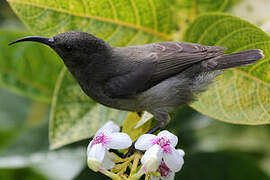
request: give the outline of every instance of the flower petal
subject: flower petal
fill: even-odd
[[[87,152],[88,159],[90,158],[95,159],[101,162],[103,161],[105,154],[105,150],[104,146],[100,143],[101,144],[96,144],[90,147],[89,148],[90,144],[89,144]]]
[[[162,159],[162,150],[160,146],[156,144],[154,145],[146,151],[144,155],[143,155],[141,159],[141,162],[143,165],[142,169],[143,168],[145,172],[153,172],[157,170],[159,166]]]
[[[157,137],[159,138],[163,137],[168,139],[170,141],[170,145],[174,147],[177,145],[178,141],[178,137],[166,130],[161,131],[160,133],[158,133]]]
[[[87,161],[88,167],[94,171],[98,171],[98,170],[102,164],[105,154],[105,150],[104,146],[101,145],[103,144],[96,144],[92,146],[91,147],[91,142],[88,146],[87,153]]]
[[[171,147],[171,152],[169,153],[163,153],[163,157],[164,161],[170,170],[174,172],[178,172],[182,167],[184,163],[184,161],[183,157],[175,148]]]
[[[103,161],[102,166],[103,167],[106,169],[112,169],[113,168],[115,164],[112,160],[112,156],[108,150],[107,151],[106,149],[105,154]]]
[[[116,124],[111,121],[110,120],[108,126],[107,124],[108,128],[112,129],[112,133],[116,132],[120,132],[120,127]]]
[[[91,140],[87,148],[87,155],[90,150],[91,146],[91,145],[93,142],[93,140]]]
[[[105,146],[112,149],[125,149],[131,146],[132,145],[132,141],[128,134],[124,133],[119,133],[121,132],[117,133],[108,134],[109,139],[108,142],[105,143]]]
[[[103,133],[110,134],[108,133],[118,132],[120,131],[120,127],[118,125],[111,121],[109,121],[103,125],[96,133],[96,135],[101,134],[99,133]]]
[[[170,172],[167,176],[163,177],[160,178],[163,180],[174,180],[175,174],[174,172]]]
[[[135,148],[139,150],[146,150],[153,146],[153,143],[154,139],[158,138],[154,135],[150,134],[144,134],[142,135],[141,135],[135,143]]]
[[[183,157],[184,155],[185,157],[185,153],[182,149],[178,149],[176,150],[179,154],[179,155]]]

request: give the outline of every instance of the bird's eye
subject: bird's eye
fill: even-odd
[[[67,52],[68,50],[68,52],[72,50],[72,46],[70,45],[66,45],[65,48]]]

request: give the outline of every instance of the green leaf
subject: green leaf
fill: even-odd
[[[8,46],[8,42],[9,43],[17,39],[22,37],[29,36],[29,34],[20,32],[8,31],[0,30],[0,72],[0,85],[18,94],[33,98],[33,99],[45,102],[50,102],[52,97],[54,87],[56,80],[55,78],[58,74],[61,68],[61,62],[54,52],[43,46],[37,44],[31,43],[25,43]]]
[[[151,0],[147,1],[143,0],[134,0],[130,1],[122,0],[97,0],[69,1],[43,0],[39,1],[31,0],[8,0],[9,3],[14,11],[30,30],[37,34],[50,36],[64,31],[75,30],[89,32],[110,42],[111,44],[119,46],[157,41],[165,39],[171,39],[170,35],[174,29],[173,17],[169,2],[165,1],[159,1]]]
[[[39,173],[32,170],[33,169],[27,168],[24,168],[20,169],[0,169],[0,179],[11,180],[18,179],[18,177],[23,177],[24,179],[31,180],[37,180],[35,179],[44,180],[48,180],[48,179]]]
[[[181,37],[176,39],[181,39],[183,33],[193,20],[198,16],[203,13],[212,12],[223,12],[225,11],[239,0],[189,0],[174,0],[174,3],[172,3],[172,8],[174,9],[176,16],[177,22],[179,27],[179,31],[180,31],[177,35],[181,36]]]
[[[53,99],[51,116],[50,121],[50,130],[49,134],[50,142],[50,146],[52,149],[93,136],[98,129],[106,122],[110,120],[115,122],[119,125],[122,124],[127,114],[125,111],[120,111],[113,109],[105,107],[95,102],[82,92],[81,88],[78,86],[77,82],[69,72],[64,67],[58,80],[54,94],[54,99]]]
[[[231,0],[214,0],[216,1],[208,0],[176,0],[177,6],[182,10],[187,9],[185,10],[189,10],[189,12],[194,11],[198,14],[206,12],[210,12],[223,11]]]
[[[3,147],[4,147],[8,145],[13,139],[17,137],[18,134],[22,128],[24,123],[23,121],[27,116],[29,109],[30,100],[19,96],[8,91],[4,89],[0,88],[0,100],[1,98],[0,105],[0,152]]]
[[[35,107],[32,106],[33,110],[31,110],[25,122],[24,120],[24,116],[17,117],[17,119],[12,118],[12,116],[9,112],[10,120],[9,124],[20,125],[20,129],[15,130],[12,132],[16,135],[11,139],[9,139],[9,144],[1,147],[0,156],[0,179],[3,169],[15,169],[28,168],[37,172],[44,175],[48,179],[71,179],[75,176],[84,168],[86,155],[85,152],[86,151],[85,147],[67,148],[62,149],[58,151],[49,151],[48,136],[48,114],[46,113],[37,117],[40,123],[37,125],[29,127],[29,120],[33,114],[31,111],[35,110]],[[13,112],[19,114],[22,108],[30,105],[18,103],[16,106],[13,106]],[[1,122],[1,126],[8,126],[8,122]],[[62,174],[62,169],[68,169],[70,170]],[[23,125],[16,120],[18,119],[24,122]],[[0,110],[0,116],[2,113]],[[2,135],[1,140],[2,142]]]
[[[26,175],[18,169],[26,168],[34,170],[48,179],[71,179],[79,173],[85,167],[86,147],[82,147],[78,145],[74,148],[64,148],[58,151],[49,152],[48,133],[48,105],[46,104],[34,101],[31,103],[29,98],[22,97],[0,88],[0,138],[0,179],[7,179],[10,175],[10,179],[14,179],[13,174],[19,171],[21,176]],[[63,173],[62,169],[69,169],[69,171]],[[10,174],[5,171],[7,169],[11,169]],[[30,179],[30,177],[25,177],[26,179]],[[40,179],[42,178],[36,177],[35,179]]]
[[[253,125],[270,123],[270,65],[269,61],[270,53],[270,36],[255,26],[246,21],[230,15],[219,13],[210,13],[198,17],[186,32],[184,40],[186,41],[208,45],[228,47],[228,49],[225,53],[237,52],[250,49],[260,49],[264,51],[265,58],[250,66],[243,67],[226,70],[208,90],[200,95],[198,101],[192,104],[191,106],[200,112],[213,118],[227,122],[241,124],[249,124]]]
[[[63,31],[74,30],[89,32],[105,40],[114,46],[124,46],[147,43],[172,39],[172,32],[175,27],[169,1],[141,0],[134,0],[130,1],[122,0],[96,0],[74,1],[68,1],[45,0],[40,1],[26,0],[7,0],[15,12],[30,30],[37,34],[45,36],[52,36]],[[50,125],[50,139],[51,147],[54,148],[92,136],[98,128],[111,118],[119,123],[123,121],[123,112],[108,109],[94,103],[82,92],[77,83],[69,74],[64,71],[59,78],[55,92]]]
[[[135,127],[140,120],[142,118],[137,114],[139,113],[128,113],[128,115],[123,125],[122,132],[129,134],[129,135],[133,141],[135,140],[141,135],[145,133],[150,130],[152,122],[152,118],[151,120],[149,120],[141,126],[137,128],[135,128]]]

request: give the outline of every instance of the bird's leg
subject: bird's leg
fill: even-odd
[[[133,142],[128,151],[124,156],[125,158],[130,156],[131,155],[136,151],[138,151],[142,153],[144,153],[144,151],[138,150],[135,148],[135,144],[137,140],[133,141]],[[150,134],[154,133],[160,129],[160,128],[161,127],[157,126],[153,128],[147,132],[146,133],[146,134]]]
[[[154,113],[153,113],[156,120],[156,124],[157,123],[155,127],[151,129],[147,132],[145,133],[148,134],[152,134],[164,127],[165,127],[165,125],[169,122],[170,118],[170,116],[167,112],[163,111],[158,111]],[[138,151],[142,153],[143,153],[143,151],[137,150],[135,148],[135,144],[137,140],[135,140],[132,144],[128,151],[124,156],[125,157],[127,157],[131,155],[136,151]]]
[[[154,111],[153,114],[155,118],[156,122],[156,126],[148,131],[147,134],[152,134],[161,129],[165,127],[168,122],[170,121],[170,117],[169,113],[165,112],[167,111],[161,110],[157,110],[159,111]]]
[[[142,117],[143,113],[142,111],[138,111],[140,112],[136,112],[139,117]]]
[[[170,117],[169,113],[161,109],[160,111],[160,109],[155,111],[154,110],[153,114],[156,121],[156,126],[148,131],[146,134],[152,134],[165,127],[168,122],[170,121]]]
[[[135,140],[129,148],[128,151],[124,156],[124,158],[126,158],[132,155],[132,153],[133,155],[135,151],[137,151],[143,153],[144,153],[144,151],[138,150],[135,148],[135,144],[137,140]]]
[[[148,131],[148,132],[145,133],[147,134],[152,134],[156,132],[160,129],[161,129],[161,127],[157,125],[158,126],[156,126]]]

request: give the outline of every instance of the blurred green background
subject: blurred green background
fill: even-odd
[[[167,128],[179,136],[179,147],[185,150],[186,154],[184,167],[177,175],[176,179],[191,180],[265,180],[270,179],[270,125],[254,126],[233,125],[214,120],[208,117],[204,116],[190,108],[186,106],[178,109],[173,115],[172,121]],[[78,142],[53,151],[49,151],[48,132],[49,104],[33,101],[25,97],[19,96],[11,92],[6,89],[0,88],[0,179],[8,180],[41,179],[63,180],[74,179],[107,179],[104,175],[94,173],[86,167],[86,148],[88,144],[88,140]],[[243,0],[232,6],[227,11],[240,17],[245,18],[263,28],[266,32],[270,32],[270,12],[268,7],[270,7],[270,0],[264,0],[256,1],[248,0]],[[27,32],[24,26],[18,19],[4,0],[0,0],[0,25],[1,29],[13,29],[17,31]]]

